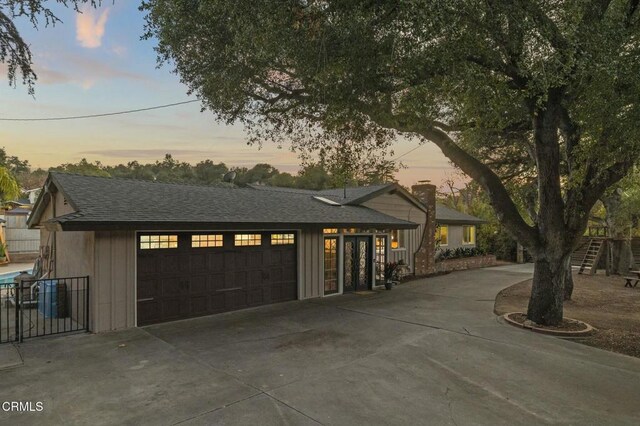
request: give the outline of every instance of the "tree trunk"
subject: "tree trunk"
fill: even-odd
[[[612,263],[611,268],[613,274],[626,274],[632,267],[631,240],[624,238],[619,239],[614,239],[608,240],[612,247]]]
[[[543,325],[557,325],[561,323],[563,315],[564,286],[567,274],[567,263],[570,262],[570,253],[565,255],[553,256],[545,255],[536,259],[535,261],[533,282],[531,296],[528,307],[527,318],[535,323]]]
[[[574,286],[572,275],[571,255],[569,255],[567,261],[565,268],[564,294],[564,301],[571,300]]]

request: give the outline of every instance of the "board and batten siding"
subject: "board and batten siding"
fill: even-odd
[[[91,285],[93,296],[91,302],[93,332],[100,332],[118,330],[136,326],[136,236],[134,231],[97,231],[95,237],[94,256],[96,260]]]
[[[402,259],[405,263],[409,265],[410,272],[414,273],[414,256],[421,244],[427,217],[424,211],[398,194],[389,193],[380,195],[370,200],[364,202],[362,205],[396,218],[420,224],[416,229],[403,230],[399,231],[405,233],[405,247],[397,249],[390,249],[388,261],[396,262]]]
[[[298,250],[298,264],[299,268],[298,289],[298,300],[320,297],[323,295],[324,279],[324,255],[323,251],[324,245],[324,239],[322,229],[316,230],[303,230],[299,233]]]

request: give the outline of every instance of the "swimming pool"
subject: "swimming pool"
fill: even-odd
[[[14,272],[2,274],[0,274],[0,287],[8,287],[14,283],[14,278],[21,273],[19,270],[18,272]],[[31,273],[31,271],[27,271],[27,273]]]

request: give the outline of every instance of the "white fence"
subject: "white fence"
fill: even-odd
[[[39,252],[40,243],[40,231],[36,229],[28,229],[26,224],[27,216],[25,215],[6,215],[6,239],[7,249],[10,254]]]

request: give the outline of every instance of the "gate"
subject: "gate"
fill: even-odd
[[[29,338],[81,331],[89,331],[89,276],[73,277],[47,279],[34,279],[26,280],[0,288],[0,343],[19,342]]]

